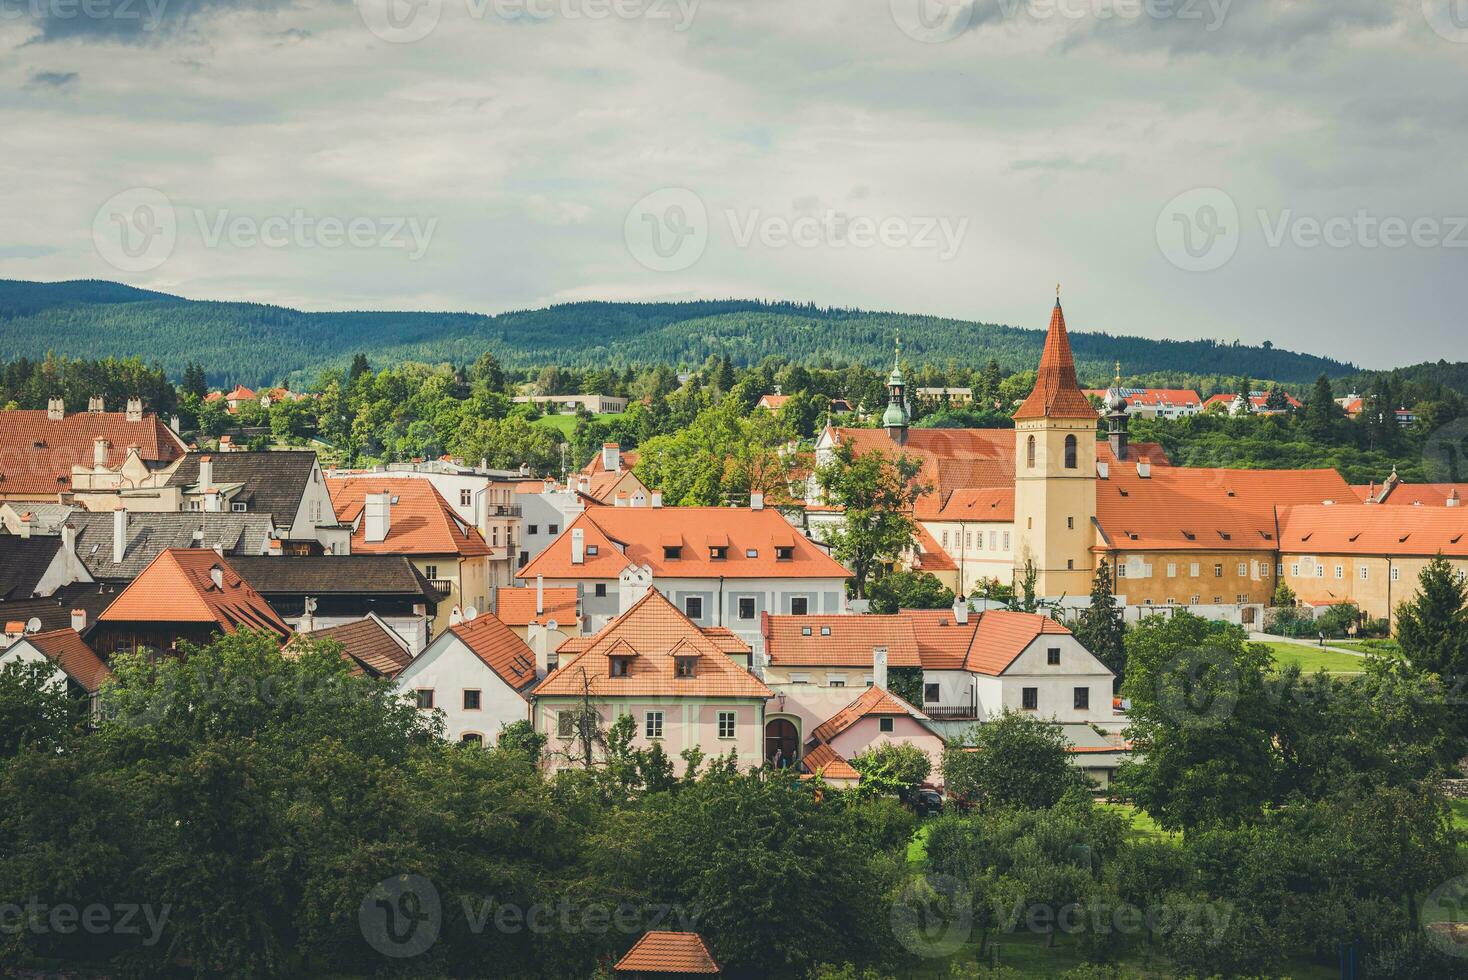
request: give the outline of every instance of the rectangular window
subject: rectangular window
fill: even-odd
[[[938,704],[940,700],[940,685],[936,683],[929,683],[924,685],[924,704]]]
[[[594,587],[594,593],[595,597],[607,597],[607,587],[606,583],[597,583]]]
[[[1067,529],[1074,529],[1074,516],[1067,516]]]
[[[1214,566],[1214,571],[1215,577],[1223,577],[1223,567],[1221,563],[1216,563]]]
[[[790,611],[791,615],[805,616],[808,612],[808,597],[799,596],[797,597],[792,597],[790,603]]]
[[[756,611],[756,600],[752,597],[742,597],[738,599],[738,618],[742,620],[754,620]]]
[[[892,733],[894,730],[894,719],[890,717],[883,717],[879,719],[879,731],[883,733]]]
[[[648,711],[645,715],[645,736],[650,739],[662,738],[664,733],[664,711]]]
[[[1074,690],[1074,708],[1077,710],[1087,710],[1089,707],[1089,687],[1076,687]]]
[[[547,524],[547,534],[552,535],[558,534],[558,524]],[[595,554],[594,549],[591,553]]]
[[[425,565],[423,573],[425,578],[432,580],[438,579],[438,569],[436,565]]]
[[[681,546],[677,545],[669,545],[663,547],[663,556],[665,560],[677,560],[681,558]]]
[[[1118,562],[1116,569],[1117,578],[1122,578],[1127,577],[1127,565],[1123,562]]]
[[[1199,594],[1195,594],[1190,597],[1190,604],[1195,605],[1201,604],[1201,597]]]
[[[244,503],[231,503],[231,512],[242,513],[246,512],[247,505]]]
[[[1324,578],[1325,574],[1324,565],[1315,565],[1315,577],[1320,578]]]
[[[1003,547],[1006,552],[1010,549],[1010,532],[1006,531],[1003,535]],[[991,546],[992,544],[992,538],[991,540]]]
[[[1297,578],[1300,574],[1300,563],[1291,563],[1291,575]]]
[[[753,548],[749,548],[751,549],[746,549],[745,553],[746,557],[751,559],[758,558],[758,550]]]
[[[692,678],[696,676],[698,658],[694,657],[677,657],[675,665],[675,673],[678,678]]]
[[[1335,566],[1335,578],[1340,581],[1344,576],[1344,566],[1339,564]]]
[[[1059,666],[1061,658],[1061,648],[1047,648],[1047,664],[1053,666]]]
[[[568,711],[561,711],[557,713],[557,736],[563,738],[568,738],[573,735],[574,723],[574,712]]]
[[[1284,562],[1279,562],[1276,566],[1276,576],[1281,577],[1284,575]]]
[[[698,620],[703,617],[703,601],[702,597],[693,596],[685,597],[685,613],[689,619]]]
[[[1038,709],[1038,688],[1034,687],[1026,687],[1022,689],[1022,706],[1024,710],[1029,710],[1033,711]]]
[[[419,689],[415,691],[417,708],[427,710],[434,708],[434,689]]]
[[[623,677],[627,676],[630,666],[630,657],[624,656],[613,656],[609,658],[609,671],[611,677]]]
[[[793,685],[807,685],[811,683],[811,675],[804,673],[792,673],[790,676],[790,683]]]
[[[827,686],[835,688],[844,688],[846,685],[846,675],[842,674],[827,674]]]
[[[599,545],[586,545],[586,554],[593,557],[599,555]]]
[[[1248,575],[1248,565],[1245,561],[1238,564],[1238,574],[1240,577],[1244,577]]]
[[[949,532],[945,530],[941,532],[941,546],[946,550],[949,546]]]
[[[1167,568],[1167,576],[1170,578],[1176,577],[1177,571],[1177,567],[1176,563],[1168,563]]]
[[[529,524],[528,527],[527,533],[531,535],[537,535],[539,532],[539,526],[535,524]]]
[[[469,489],[460,489],[460,506],[467,507],[472,505],[472,491]]]
[[[1196,577],[1200,576],[1201,567],[1199,563],[1195,562],[1190,564],[1190,577]]]
[[[1390,578],[1392,582],[1399,581],[1400,573],[1400,569],[1394,566],[1391,570]]]
[[[1237,594],[1237,603],[1241,605],[1248,603],[1249,598],[1247,594]]]
[[[467,689],[463,691],[463,708],[466,710],[479,710],[481,706],[481,690]]]
[[[1362,581],[1368,580],[1368,566],[1362,565],[1359,570],[1360,578]]]
[[[718,737],[722,739],[731,739],[735,737],[736,716],[734,711],[722,711],[718,713]]]

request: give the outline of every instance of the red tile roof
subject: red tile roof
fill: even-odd
[[[846,780],[860,780],[860,773],[851,764],[827,744],[820,743],[806,750],[801,760],[803,766],[812,776]]]
[[[916,570],[927,572],[956,571],[958,567],[956,562],[940,545],[922,523],[916,523],[914,533],[914,557],[913,566]]]
[[[1376,502],[1389,505],[1446,507],[1451,499],[1459,502],[1453,506],[1468,506],[1468,483],[1434,483],[1412,484],[1399,481],[1378,489]],[[1364,501],[1367,497],[1368,487],[1352,487]]]
[[[1191,389],[1140,388],[1122,388],[1124,396],[1129,404],[1155,408],[1202,406],[1202,401],[1197,392]],[[1109,389],[1085,389],[1084,394],[1104,399]]]
[[[941,610],[901,610],[896,616],[906,621],[913,632],[922,666],[928,670],[964,670],[994,676],[1002,674],[1031,643],[1042,634],[1068,635],[1070,631],[1057,622],[1043,615],[1002,610],[970,614],[968,624],[958,624],[951,609]]]
[[[911,620],[901,615],[853,615],[775,616],[765,613],[761,619],[766,653],[772,666],[783,667],[819,666],[872,667],[874,647],[887,647],[889,667],[922,667],[918,645]]]
[[[586,510],[537,557],[518,573],[520,579],[533,581],[538,574],[548,579],[615,579],[628,565],[649,566],[657,577],[694,578],[847,578],[850,572],[797,531],[776,510],[708,507],[612,507]],[[576,529],[584,531],[587,550],[584,563],[572,564],[571,539]],[[727,558],[712,559],[711,547],[727,543]],[[777,560],[776,547],[792,547],[792,559]],[[681,550],[677,558],[664,557],[666,547],[677,545]]]
[[[906,715],[916,719],[927,720],[928,716],[901,698],[873,684],[849,704],[812,731],[811,738],[820,743],[828,742],[863,718],[871,716],[897,716]]]
[[[552,619],[562,626],[577,624],[577,590],[572,587],[547,587],[543,589],[543,613],[536,615],[536,588],[532,585],[527,587],[501,587],[496,590],[496,616],[510,626],[526,626],[533,622],[545,623]]]
[[[772,412],[775,412],[782,408],[789,400],[790,396],[779,394],[766,394],[762,395],[756,407],[762,407]]]
[[[249,388],[241,384],[237,384],[235,388],[224,397],[228,400],[252,400],[258,397],[257,393]]]
[[[1152,467],[1150,477],[1139,477],[1137,463],[1111,464],[1107,479],[1097,479],[1097,520],[1107,541],[1100,547],[1126,551],[1159,550],[1241,551],[1273,550],[1277,545],[1276,505],[1319,504],[1329,499],[1339,505],[1358,506],[1358,499],[1336,470],[1261,470]]]
[[[1280,550],[1293,554],[1431,556],[1439,553],[1456,558],[1468,557],[1468,509],[1461,507],[1392,507],[1373,505],[1301,506],[1282,507],[1279,512]]]
[[[941,508],[929,519],[943,521],[986,521],[1014,523],[1015,490],[1011,488],[980,488],[956,490],[943,502]]]
[[[345,477],[330,477],[326,481],[338,519],[344,523],[356,523],[351,542],[352,553],[359,554],[451,555],[470,557],[492,554],[478,530],[462,520],[427,479],[365,474]],[[395,498],[391,507],[388,534],[383,542],[366,541],[366,521],[362,518],[367,494],[388,492]]]
[[[368,616],[360,620],[296,635],[286,644],[285,653],[290,656],[303,638],[313,641],[333,641],[341,645],[342,655],[353,666],[352,673],[376,676],[394,677],[410,664],[413,658],[405,642],[380,620],[373,616]]]
[[[274,632],[283,637],[289,636],[291,631],[264,599],[230,567],[227,560],[210,549],[172,548],[161,552],[97,619],[104,622],[215,623],[226,635],[242,628]],[[216,565],[222,573],[222,586],[215,586],[211,572]]]
[[[1076,377],[1074,359],[1069,342],[1061,304],[1057,298],[1049,326],[1034,389],[1013,415],[1018,420],[1052,417],[1071,419],[1093,419],[1099,414],[1079,387]]]
[[[89,693],[96,693],[104,681],[112,677],[112,672],[102,659],[92,650],[77,632],[69,628],[23,636],[22,640],[28,643],[52,661],[73,681]]]
[[[597,452],[581,471],[585,475],[594,476],[599,473],[609,472],[603,465],[602,452]],[[619,450],[619,458],[621,469],[625,471],[634,468],[637,464],[639,456],[637,450]]]
[[[140,421],[128,421],[125,412],[73,412],[54,422],[44,410],[0,410],[0,494],[54,494],[71,488],[71,470],[74,465],[93,466],[95,439],[107,439],[107,464],[114,468],[123,462],[130,446],[137,446],[142,461],[168,463],[182,456],[187,449],[177,435],[154,414],[144,415]]]
[[[524,693],[536,680],[535,654],[531,649],[508,625],[492,614],[482,613],[473,620],[450,627],[449,631],[459,639],[488,667],[512,689]]]
[[[667,931],[647,931],[624,957],[615,964],[614,971],[633,973],[654,973],[695,975],[718,974],[721,968],[699,934]]]
[[[594,696],[723,697],[769,698],[770,690],[752,674],[729,658],[724,648],[728,644],[696,626],[655,589],[650,589],[641,599],[591,637],[570,639],[559,648],[560,666],[536,687],[535,696],[558,695],[580,696],[586,682]],[[676,677],[676,658],[684,655],[699,658],[694,677]],[[611,655],[629,656],[631,661],[626,677],[611,677]],[[741,644],[743,653],[749,653],[749,646]]]

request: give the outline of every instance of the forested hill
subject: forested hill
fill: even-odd
[[[893,336],[900,330],[909,363],[976,365],[994,357],[1006,371],[1032,368],[1038,360],[1044,331],[924,316],[740,300],[646,303],[585,302],[491,316],[468,313],[380,312],[312,313],[253,303],[195,301],[100,280],[47,283],[0,280],[0,347],[7,357],[41,357],[49,351],[79,357],[132,356],[158,361],[175,377],[189,361],[203,364],[212,383],[266,383],[310,380],[321,368],[341,366],[360,350],[379,365],[405,360],[468,363],[488,348],[509,368],[543,365],[616,367],[661,362],[698,366],[713,353],[747,364],[775,354],[814,365],[857,361],[877,368],[890,363]],[[1305,382],[1324,372],[1334,377],[1356,373],[1354,366],[1326,358],[1282,350],[1201,340],[1163,341],[1085,331],[1087,324],[1074,324],[1071,336],[1084,382],[1101,383],[1118,359],[1129,376],[1187,373]]]

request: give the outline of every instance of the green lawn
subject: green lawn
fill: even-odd
[[[1330,641],[1332,645],[1358,651],[1364,653],[1375,653],[1381,655],[1400,655],[1400,647],[1392,640],[1371,639],[1373,640],[1344,640]]]
[[[1456,829],[1468,832],[1468,800],[1451,800],[1449,803],[1452,813],[1452,818],[1453,824]]]
[[[536,420],[534,424],[546,426],[557,430],[563,435],[569,438],[573,431],[578,417],[573,414],[557,414],[555,415],[545,415]],[[596,420],[609,422],[623,418],[623,413],[609,413],[595,416]]]
[[[1276,664],[1282,667],[1289,664],[1299,664],[1303,673],[1310,674],[1322,669],[1332,673],[1362,673],[1366,667],[1364,659],[1349,654],[1281,642],[1268,642],[1261,644],[1270,650]]]
[[[1099,803],[1098,807],[1120,813],[1130,819],[1132,835],[1137,838],[1159,838],[1177,837],[1178,835],[1159,827],[1150,815],[1130,804],[1120,803]]]

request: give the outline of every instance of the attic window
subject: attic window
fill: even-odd
[[[33,442],[33,448],[41,449],[47,447],[46,441],[42,440],[37,440]]]
[[[758,549],[750,548],[745,551],[746,558],[758,558]]]
[[[682,545],[665,545],[663,548],[663,556],[665,560],[676,560],[681,558]]]
[[[801,636],[808,636],[812,635],[812,628],[809,626],[805,626],[801,628]]]
[[[1118,488],[1120,496],[1125,497],[1129,497],[1129,493],[1126,489]]]
[[[1348,539],[1349,542],[1355,542],[1360,536],[1361,531],[1351,535]]]
[[[787,561],[793,559],[793,546],[777,546],[775,552],[777,561]]]
[[[1139,540],[1139,535],[1134,532],[1126,532],[1127,537],[1133,540]]]
[[[1225,492],[1228,497],[1235,497],[1235,492],[1231,489],[1226,489]]]
[[[1181,532],[1186,539],[1190,541],[1196,540],[1196,535],[1192,532],[1185,530]]]
[[[1260,530],[1259,532],[1264,540],[1273,540],[1274,536],[1271,532]]]
[[[610,677],[624,677],[628,676],[631,659],[629,656],[617,656],[615,655],[610,657]]]
[[[714,546],[709,549],[711,560],[723,560],[727,558],[728,547],[724,546]]]
[[[586,546],[586,554],[590,556],[595,556],[599,554],[599,546],[594,544]]]
[[[831,630],[830,626],[822,626],[819,633],[823,636],[831,636]]]
[[[1408,534],[1403,534],[1399,539],[1399,543],[1405,543],[1410,536],[1410,532],[1406,533]]]
[[[390,503],[393,505],[397,505],[400,500],[399,496],[393,495],[391,498]]]
[[[680,656],[676,658],[675,669],[676,677],[681,678],[692,678],[696,676],[698,658],[694,656]]]
[[[1221,539],[1226,541],[1231,540],[1231,535],[1229,532],[1217,531]]]

